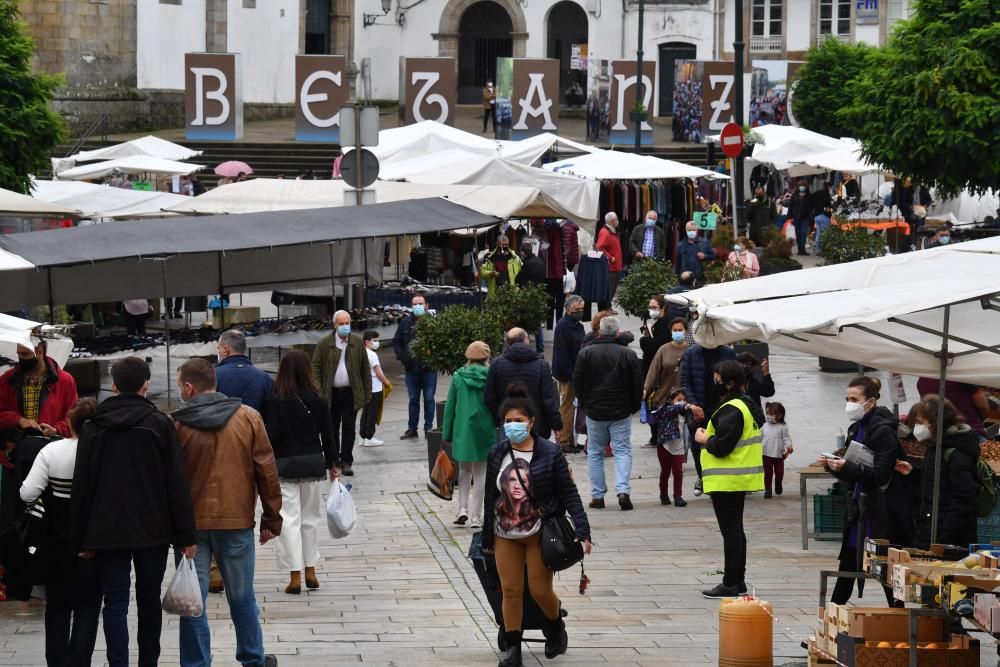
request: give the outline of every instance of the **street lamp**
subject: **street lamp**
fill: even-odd
[[[363,14],[363,27],[367,28],[372,25],[375,25],[379,15],[375,14]],[[391,8],[392,0],[381,0],[381,7],[384,15],[388,14]]]
[[[642,104],[645,99],[644,90],[644,80],[642,72],[643,58],[644,9],[645,5],[644,0],[639,0],[638,5],[638,38],[636,68],[636,106]],[[642,119],[641,114],[636,119],[634,148],[637,153],[640,151],[641,143]],[[649,112],[646,108],[647,117]]]

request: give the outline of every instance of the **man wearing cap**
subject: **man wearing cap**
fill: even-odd
[[[47,437],[58,435],[72,437],[66,417],[68,411],[78,398],[75,380],[54,361],[46,356],[47,343],[40,339],[33,348],[17,344],[18,363],[0,377],[0,429],[15,428],[37,430]]]

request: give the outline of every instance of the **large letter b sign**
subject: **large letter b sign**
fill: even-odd
[[[216,140],[235,140],[241,138],[243,131],[242,82],[239,54],[189,53],[185,55],[185,135],[187,139]]]

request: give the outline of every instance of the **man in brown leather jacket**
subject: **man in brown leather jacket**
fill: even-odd
[[[210,559],[214,554],[224,581],[237,640],[237,661],[244,665],[277,665],[274,655],[265,655],[254,588],[255,548],[253,534],[256,497],[260,497],[262,508],[260,543],[264,544],[281,532],[281,494],[273,452],[261,415],[237,398],[229,398],[217,392],[215,370],[206,360],[190,359],[178,370],[178,391],[186,406],[172,413],[183,453],[194,505],[198,551],[195,561],[203,600],[207,596]],[[211,664],[210,632],[207,614],[194,618],[182,617],[180,624],[180,664]]]

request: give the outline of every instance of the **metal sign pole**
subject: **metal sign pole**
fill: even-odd
[[[951,305],[946,305],[944,308],[941,350],[938,354],[940,371],[939,376],[938,409],[935,439],[936,445],[934,454],[935,462],[930,538],[931,544],[936,543],[939,511],[941,469],[943,458],[944,407],[946,378],[948,361],[950,314]]]

